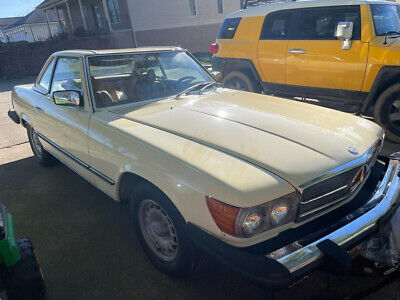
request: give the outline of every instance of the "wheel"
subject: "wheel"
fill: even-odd
[[[376,103],[374,113],[374,117],[377,123],[381,125],[385,129],[387,138],[395,142],[400,144],[400,84],[395,84],[384,91],[379,97]]]
[[[45,286],[42,272],[36,257],[34,249],[31,242],[28,238],[24,238],[17,241],[18,248],[21,258],[15,265],[6,269],[6,279],[5,277],[6,292],[9,299],[29,299],[33,300],[40,299],[44,299],[45,293]]]
[[[232,89],[245,91],[258,93],[262,92],[258,84],[253,78],[253,76],[248,72],[235,71],[228,73],[224,78],[222,83],[224,87]]]
[[[164,272],[175,277],[184,277],[197,271],[202,261],[202,255],[193,245],[184,228],[185,222],[178,210],[164,194],[152,185],[143,181],[137,185],[132,191],[130,198],[130,211],[139,240],[147,255],[155,267]]]
[[[46,167],[52,165],[56,162],[56,159],[49,153],[44,149],[39,139],[38,135],[37,135],[32,127],[28,125],[27,128],[27,132],[29,141],[32,151],[34,155],[39,161],[41,165]]]

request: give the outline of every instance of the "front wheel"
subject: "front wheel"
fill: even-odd
[[[147,255],[155,267],[168,274],[177,277],[183,277],[195,272],[201,264],[202,259],[202,255],[193,245],[185,230],[185,221],[177,209],[165,195],[152,185],[144,182],[139,184],[133,189],[130,201],[130,210],[134,225],[140,241]]]
[[[9,299],[28,299],[35,300],[44,299],[45,293],[45,286],[42,272],[35,254],[35,252],[31,242],[28,238],[24,238],[17,241],[18,248],[21,258],[15,265],[7,268],[5,277],[6,287],[6,292]]]
[[[392,142],[400,143],[400,84],[395,84],[383,92],[379,97],[376,103],[374,111],[374,117],[377,123],[383,127],[386,131],[386,135]]]
[[[253,77],[249,72],[234,71],[229,73],[228,73],[223,80],[222,84],[224,87],[236,90],[246,91],[250,92],[259,93],[261,92],[261,88],[260,88],[258,83],[255,81]]]

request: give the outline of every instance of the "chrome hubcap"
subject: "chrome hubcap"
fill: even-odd
[[[138,214],[140,229],[148,245],[155,254],[162,259],[169,262],[174,260],[176,258],[178,251],[178,238],[173,224],[171,220],[164,210],[154,201],[147,199],[140,202]]]
[[[43,147],[39,140],[39,138],[35,131],[32,131],[32,136],[33,144],[32,142],[35,151],[38,156],[42,156],[43,152]]]

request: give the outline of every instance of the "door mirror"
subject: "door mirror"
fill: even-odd
[[[215,79],[219,82],[221,81],[222,77],[222,73],[218,71],[212,71],[211,73]]]
[[[79,91],[71,90],[64,90],[62,91],[55,91],[53,94],[53,100],[56,105],[69,106],[80,106],[82,102],[82,95]]]
[[[351,40],[353,32],[353,22],[339,22],[336,28],[335,35],[336,38],[342,41],[342,49],[345,50],[349,50],[351,47]]]

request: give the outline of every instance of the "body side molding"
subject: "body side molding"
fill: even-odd
[[[79,159],[56,144],[40,133],[35,130],[35,133],[41,138],[51,145],[63,154],[73,160],[78,164],[85,168],[94,174],[98,177],[107,182],[108,184],[113,185],[115,184],[115,181],[100,172],[87,164]]]

